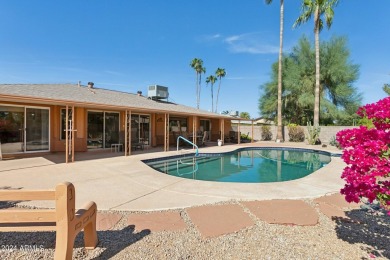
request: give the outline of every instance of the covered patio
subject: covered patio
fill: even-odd
[[[62,153],[66,162],[74,162],[79,157],[76,153],[102,150],[111,152],[122,153],[126,156],[139,153],[141,151],[151,152],[155,149],[161,149],[166,152],[177,148],[177,138],[181,136],[191,142],[181,139],[180,146],[187,144],[186,148],[195,146],[212,145],[218,145],[218,139],[223,146],[226,141],[232,141],[228,138],[231,131],[231,121],[233,117],[210,112],[162,100],[155,100],[141,94],[135,94],[97,88],[92,83],[87,86],[76,84],[0,84],[0,158],[27,157],[47,153]],[[237,137],[234,143],[240,143],[240,133]]]

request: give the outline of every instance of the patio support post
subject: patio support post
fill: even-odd
[[[132,117],[132,111],[130,110],[128,114],[128,146],[129,144],[128,150],[128,154],[131,155],[132,153],[131,146],[132,148],[132,133],[131,129],[132,125],[131,127],[132,121],[131,123]]]
[[[222,143],[223,145],[224,143],[224,124],[225,120],[224,119],[220,119],[220,139]]]
[[[75,142],[75,130],[76,132],[75,128],[74,123],[75,125],[74,119],[75,119],[74,115],[75,111],[75,107],[73,105],[72,108],[72,113],[71,130],[71,158],[73,163],[75,160],[75,150],[74,146]]]
[[[251,134],[252,139],[251,137],[251,143],[255,142],[254,141],[254,120],[251,120],[252,124],[251,131],[252,131]]]
[[[128,120],[127,122],[128,111],[126,109],[125,111],[124,126],[124,155],[127,156],[127,147],[128,149],[127,140],[127,124]]]
[[[66,158],[65,158],[66,163],[68,163],[69,157],[68,155],[69,151],[69,135],[68,137],[69,129],[69,113],[68,109],[69,109],[68,105],[66,105],[65,116],[66,123],[65,126],[65,154]]]
[[[129,137],[129,133],[131,133],[131,131],[129,131],[129,112],[127,109],[125,112],[125,122],[124,126],[125,134],[124,146],[125,156],[127,156],[131,153],[131,149],[128,149],[132,146],[129,146],[129,141],[130,141]]]
[[[196,116],[193,116],[193,132],[192,130],[193,134],[193,142],[196,146],[197,144],[197,137],[196,139],[197,133],[196,134],[197,130],[197,120]],[[195,149],[195,147],[192,148]]]
[[[238,120],[238,143],[239,145],[241,141],[240,126],[241,120]]]
[[[74,132],[76,131],[74,128],[74,106],[72,106],[71,110],[72,108],[71,120],[69,120],[69,105],[66,105],[66,111],[65,109],[66,115],[66,123],[65,128],[66,126],[65,133],[65,145],[66,163],[69,163],[69,158],[73,163],[74,161],[74,145],[75,141]]]
[[[165,113],[164,116],[165,114],[164,127],[164,152],[169,151],[169,114]]]
[[[169,151],[169,141],[170,143],[169,136],[169,119],[170,115],[168,113],[167,115],[167,130],[166,128],[167,134],[167,151]]]

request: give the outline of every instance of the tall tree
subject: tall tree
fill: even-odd
[[[201,59],[195,58],[191,61],[190,66],[195,70],[196,74],[196,104],[198,109],[199,109],[200,101],[201,83],[201,74],[206,72],[205,66],[204,68],[203,65],[203,60]]]
[[[322,70],[320,83],[322,87],[320,92],[321,104],[321,112],[320,124],[351,125],[356,116],[356,111],[361,103],[361,96],[352,84],[357,80],[359,72],[359,66],[350,62],[350,55],[347,45],[346,38],[340,37],[333,37],[330,41],[321,43],[320,48]],[[294,123],[304,125],[313,119],[315,75],[315,49],[307,38],[303,37],[299,41],[298,45],[294,47],[292,53],[283,57],[283,88],[284,90],[282,99],[283,105],[283,118],[285,124]],[[272,66],[271,80],[262,87],[262,94],[259,100],[259,104],[260,114],[270,119],[276,119],[277,104],[276,102],[278,65],[276,61]]]
[[[206,80],[206,84],[207,84],[206,87],[208,84],[209,83],[211,83],[211,93],[212,107],[211,111],[214,112],[214,108],[213,104],[214,106],[213,97],[214,94],[213,90],[213,86],[217,80],[217,78],[215,76],[211,75],[207,77]]]
[[[320,102],[320,47],[319,34],[323,28],[323,21],[320,16],[324,15],[328,29],[331,27],[333,21],[334,13],[333,8],[338,4],[338,0],[303,0],[302,6],[302,10],[301,14],[294,23],[293,27],[296,27],[306,22],[314,15],[314,23],[315,45],[315,58],[316,64],[315,87],[314,115],[313,126],[319,126]]]
[[[250,115],[249,112],[241,112],[240,114],[240,118],[249,119],[250,119]]]
[[[215,73],[217,78],[219,78],[219,82],[217,94],[216,100],[215,113],[219,112],[218,111],[217,106],[218,108],[218,101],[220,90],[220,89],[222,78],[226,76],[226,72],[225,69],[221,68],[217,68],[216,72]]]
[[[282,114],[282,66],[283,44],[283,40],[284,18],[284,0],[280,0],[280,46],[279,50],[278,71],[278,88],[277,109],[277,134],[276,139],[283,141],[284,141],[283,133]],[[266,4],[268,4],[272,3],[272,0],[265,0]]]
[[[382,88],[385,93],[388,93],[386,94],[390,96],[390,84],[384,84],[383,88]]]

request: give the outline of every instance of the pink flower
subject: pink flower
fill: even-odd
[[[368,104],[360,108],[357,112],[358,116],[370,118],[375,126],[372,130],[362,125],[358,128],[343,130],[337,133],[336,138],[340,145],[344,148],[342,158],[347,164],[341,176],[346,182],[345,186],[340,192],[345,195],[345,199],[349,202],[359,202],[362,197],[367,198],[369,202],[373,202],[377,198],[381,197],[382,206],[389,208],[390,202],[389,196],[390,196],[390,123],[390,96],[373,104]]]

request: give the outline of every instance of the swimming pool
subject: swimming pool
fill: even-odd
[[[190,154],[163,158],[144,160],[144,163],[156,170],[169,175],[185,178],[198,180],[222,182],[255,183],[280,182],[298,179],[306,176],[319,169],[330,162],[332,154],[326,152],[306,149],[286,148],[254,148],[241,148],[233,152],[217,154],[210,154],[202,153],[197,156]]]

